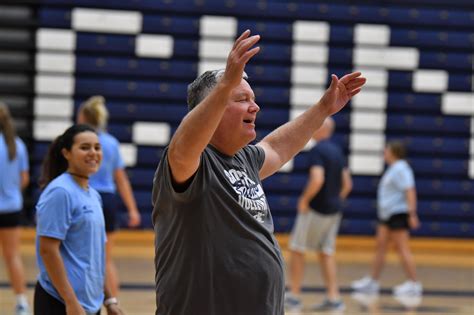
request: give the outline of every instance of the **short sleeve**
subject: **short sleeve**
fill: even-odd
[[[20,171],[28,171],[29,169],[29,159],[28,152],[24,143],[19,139],[18,138],[17,145],[18,143],[17,147],[18,151],[17,154],[19,161]]]
[[[259,171],[262,167],[264,163],[265,159],[265,151],[259,146],[253,145],[249,145],[245,147],[244,146],[244,150],[249,157],[248,161]]]
[[[72,211],[73,211],[71,199],[67,191],[62,188],[58,187],[48,192],[44,197],[40,198],[40,201],[37,206],[37,235],[50,237],[62,240],[66,238],[67,232],[72,222]]]
[[[205,150],[201,156],[201,162],[197,170],[187,188],[181,192],[177,191],[173,185],[172,173],[169,165],[167,153],[168,153],[168,148],[164,149],[163,153],[155,175],[152,196],[152,203],[155,204],[158,198],[171,198],[181,202],[188,202],[199,196],[206,185],[206,178],[205,173],[209,171],[208,162]]]
[[[410,167],[407,164],[405,167],[401,167],[397,172],[396,174],[395,181],[396,184],[398,189],[403,190],[403,191],[414,187],[415,185],[413,172]]]
[[[321,147],[317,145],[310,151],[309,164],[310,167],[315,166],[324,166],[324,161],[322,156]]]

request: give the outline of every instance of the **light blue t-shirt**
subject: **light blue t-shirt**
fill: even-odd
[[[101,165],[98,172],[90,177],[90,185],[95,189],[100,192],[115,193],[116,189],[114,178],[114,172],[118,169],[123,169],[125,165],[119,151],[119,143],[117,139],[111,135],[105,132],[99,132],[99,141],[102,147],[103,157]]]
[[[385,221],[395,214],[408,212],[408,206],[406,198],[406,191],[415,186],[414,176],[411,168],[405,160],[399,160],[388,167],[381,179],[378,188],[378,218]]]
[[[49,183],[42,193],[36,207],[37,213],[37,226],[36,249],[39,253],[39,236],[45,236],[61,240],[60,252],[67,274],[68,279],[80,303],[87,312],[97,313],[104,300],[105,253],[106,232],[100,197],[97,191],[90,187],[88,191],[80,187],[70,174],[64,173]],[[38,254],[37,262],[40,272],[38,279],[42,287],[52,296],[64,303],[58,292],[54,287],[45,267],[42,257]]]
[[[11,161],[9,160],[8,153],[8,149],[3,134],[0,132],[0,213],[9,213],[21,211],[23,207],[23,198],[21,188],[21,172],[29,170],[28,159],[28,153],[25,145],[21,139],[17,137],[15,138],[16,150],[16,157]]]

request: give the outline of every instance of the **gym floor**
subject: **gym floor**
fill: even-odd
[[[378,296],[357,294],[352,293],[349,288],[351,282],[367,274],[372,256],[373,240],[369,238],[343,236],[339,239],[337,256],[338,264],[338,277],[346,308],[344,312],[315,313],[304,309],[301,313],[289,312],[285,314],[379,314],[440,314],[444,315],[459,314],[474,314],[474,242],[459,240],[413,240],[412,245],[418,269],[418,275],[424,286],[424,293],[421,298],[413,297],[398,299],[391,294],[391,287],[404,281],[403,272],[394,253],[389,254],[386,267],[381,278],[382,290]],[[114,254],[122,284],[120,296],[120,302],[127,315],[147,315],[154,314],[155,306],[154,290],[153,241],[153,233],[147,232],[119,232],[116,249]],[[324,299],[324,291],[316,255],[308,253],[302,300],[306,308]],[[37,270],[35,263],[34,230],[25,229],[22,239],[22,254],[25,265],[29,299],[31,303]],[[8,284],[8,279],[2,258],[0,264],[0,315],[13,314],[14,304],[14,296]],[[287,236],[283,235],[278,237],[283,249],[284,257],[288,256],[286,249]]]

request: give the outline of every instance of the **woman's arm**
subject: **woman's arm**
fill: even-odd
[[[113,297],[109,286],[107,281],[104,278],[104,293],[105,297],[104,301],[104,305],[107,311],[107,315],[123,315],[124,313],[120,308],[118,304],[118,301],[116,297]]]
[[[61,241],[57,239],[43,236],[39,236],[39,253],[44,263],[48,275],[59,294],[66,304],[66,313],[69,315],[86,315],[85,311],[80,304],[68,279],[65,267],[59,249]]]
[[[129,218],[128,223],[129,227],[135,227],[139,225],[141,220],[140,214],[138,209],[136,203],[130,183],[127,175],[124,169],[117,169],[114,174],[115,179],[119,193],[127,209]]]
[[[413,187],[406,190],[406,198],[408,207],[409,221],[409,225],[411,229],[416,229],[419,227],[420,223],[417,214],[417,199],[416,188]]]
[[[22,171],[20,175],[21,179],[21,189],[23,190],[28,186],[30,181],[29,172],[27,171]]]

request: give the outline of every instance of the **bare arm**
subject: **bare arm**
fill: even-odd
[[[47,272],[55,288],[66,304],[66,311],[68,315],[76,314],[85,315],[86,313],[80,304],[68,279],[65,267],[59,249],[61,242],[60,240],[48,237],[40,236],[39,241],[39,250]]]
[[[247,30],[236,40],[227,60],[226,69],[223,77],[212,91],[203,101],[184,117],[184,118],[170,142],[168,154],[168,160],[174,181],[179,184],[184,183],[197,171],[200,161],[200,156],[210,141],[221,120],[232,89],[241,82],[245,65],[259,50],[259,46],[249,50],[250,47],[257,43],[260,37],[257,35],[249,37],[250,31]]]
[[[413,187],[406,190],[406,197],[408,208],[409,220],[409,224],[411,229],[416,229],[419,227],[420,223],[417,214],[417,197],[416,188]]]
[[[313,134],[322,124],[327,117],[341,110],[350,99],[360,91],[366,79],[360,76],[361,72],[354,72],[343,77],[339,80],[336,75],[332,75],[331,85],[320,100],[306,111],[295,119],[281,126],[265,137],[262,141],[257,144],[263,148],[265,152],[265,160],[260,172],[260,178],[263,179],[271,175],[301,150],[310,139]]]
[[[139,225],[141,220],[140,214],[138,209],[136,203],[130,183],[129,179],[124,169],[117,169],[114,174],[115,182],[116,180],[118,190],[121,197],[127,209],[129,217],[128,225],[131,227],[135,227]]]
[[[308,181],[305,188],[299,198],[298,203],[298,211],[303,214],[309,210],[309,204],[311,200],[318,194],[322,187],[325,181],[325,174],[323,166],[313,166],[310,168]]]
[[[22,171],[20,177],[21,175],[21,189],[23,190],[29,185],[30,179],[29,172],[27,171]]]
[[[344,168],[341,175],[342,177],[342,183],[340,195],[341,199],[346,199],[348,195],[349,195],[351,191],[353,186],[352,179],[351,175],[348,168]]]
[[[105,297],[104,301],[104,305],[107,311],[107,315],[123,315],[124,313],[121,309],[118,304],[118,302],[115,297],[113,297],[111,290],[105,278],[104,280],[104,293]],[[115,300],[114,302],[106,301],[111,298],[114,298]]]

